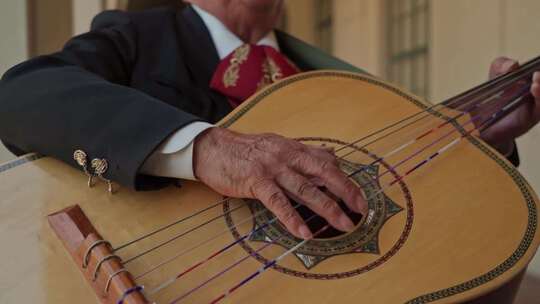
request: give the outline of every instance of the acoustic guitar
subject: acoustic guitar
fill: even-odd
[[[237,198],[224,198],[200,183],[187,181],[158,191],[136,192],[121,187],[112,195],[106,191],[107,185],[101,180],[88,189],[84,173],[49,157],[30,154],[0,166],[0,239],[1,243],[0,302],[9,303],[285,303],[460,303],[476,299],[499,289],[524,271],[539,246],[538,219],[538,199],[529,184],[505,158],[479,139],[479,133],[527,101],[532,72],[540,68],[540,58],[523,65],[518,71],[504,75],[439,104],[432,105],[396,87],[366,75],[334,71],[316,71],[292,76],[263,89],[220,122],[221,127],[247,133],[271,132],[296,139],[306,144],[333,147],[342,169],[362,191],[369,204],[369,211],[364,217],[345,209],[356,224],[354,232],[342,233],[334,229],[299,203],[293,204],[314,232],[311,240],[296,239],[259,201]]]

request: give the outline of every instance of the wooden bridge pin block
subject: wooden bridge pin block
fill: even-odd
[[[103,240],[79,206],[76,205],[47,216],[50,225],[62,242],[89,283],[93,288],[102,304],[116,304],[120,302],[124,304],[145,304],[150,303],[145,298],[141,291],[141,287],[136,285],[132,278],[131,274],[123,267],[120,257],[116,256],[112,251],[111,245],[105,240]]]

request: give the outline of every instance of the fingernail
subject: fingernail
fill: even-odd
[[[340,226],[344,229],[344,231],[350,232],[351,231],[355,228],[353,222],[344,214],[340,216],[339,222]]]
[[[310,230],[306,225],[301,225],[299,229],[300,235],[305,239],[312,239],[313,237],[313,236]]]

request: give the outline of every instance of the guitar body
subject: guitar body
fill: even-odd
[[[361,167],[367,167],[355,181],[359,184],[368,183],[364,191],[370,199],[371,217],[359,221],[356,231],[343,235],[329,235],[311,241],[230,295],[227,303],[456,303],[478,298],[504,285],[525,269],[537,250],[540,240],[537,228],[538,202],[533,190],[511,164],[475,136],[468,136],[436,159],[388,188],[384,186],[464,132],[450,123],[412,146],[375,165],[370,165],[377,157],[454,116],[457,112],[443,107],[430,111],[428,118],[365,148],[362,141],[351,148],[356,152],[344,158],[343,169],[348,172]],[[88,189],[84,174],[52,158],[30,155],[0,166],[0,238],[1,243],[0,303],[97,303],[98,299],[47,222],[47,215],[77,203],[104,238],[114,247],[211,205],[223,198],[200,183],[184,182],[181,187],[169,187],[159,191],[135,192],[122,187],[115,195],[108,194],[104,182]],[[426,104],[394,87],[366,76],[332,71],[320,71],[293,76],[265,89],[238,108],[221,122],[224,127],[247,133],[271,132],[298,139],[308,144],[339,147],[427,108]],[[159,270],[135,280],[148,291],[271,219],[257,202],[236,199],[117,252],[124,261],[146,249],[221,214],[225,216],[150,253],[125,265],[134,277],[184,249],[221,233],[219,237],[171,262]],[[287,233],[277,221],[184,276],[174,284],[147,298],[158,303],[168,303],[249,254],[249,258],[179,303],[207,303],[251,274],[263,265],[299,242]],[[393,168],[395,164],[452,129],[454,134],[401,166]]]

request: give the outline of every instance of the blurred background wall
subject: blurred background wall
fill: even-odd
[[[397,84],[433,102],[438,102],[486,80],[489,64],[494,57],[503,55],[524,61],[540,54],[540,0],[315,0],[286,0],[287,10],[280,27],[305,40],[382,78]],[[87,31],[92,17],[103,9],[121,9],[138,10],[157,5],[179,5],[179,0],[3,0],[0,3],[0,73],[15,64],[29,57],[52,52],[60,48],[69,37]],[[519,169],[529,180],[535,189],[540,193],[540,126],[518,140],[523,165]],[[533,286],[540,286],[540,260],[529,273],[518,303],[534,303]],[[0,146],[0,163],[14,157]]]
[[[4,71],[14,63],[19,62],[27,58],[27,35],[26,6],[25,1],[0,1],[0,12],[2,12],[0,18],[0,37],[2,37],[2,44],[0,44],[0,71]]]
[[[27,30],[27,18],[26,1],[9,0],[11,1],[0,1],[0,36],[2,39],[2,44],[0,44],[0,73],[4,73],[10,66],[27,58],[28,57]],[[1,144],[0,147],[0,163],[4,162],[13,157]]]

